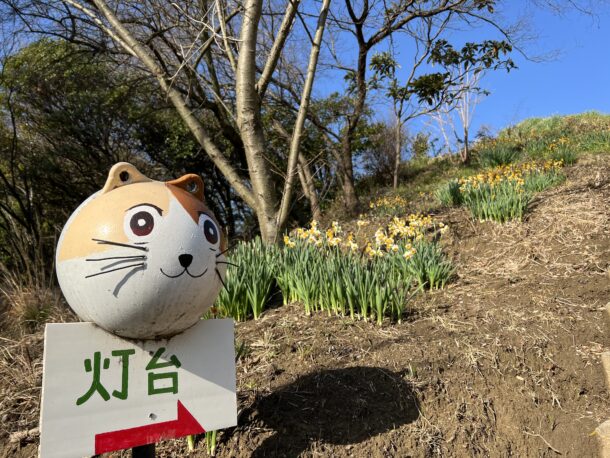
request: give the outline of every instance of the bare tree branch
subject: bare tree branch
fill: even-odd
[[[317,28],[311,50],[306,79],[291,141],[288,162],[287,173],[282,198],[278,215],[278,232],[276,235],[276,240],[287,219],[292,192],[294,177],[296,173],[299,150],[301,138],[309,105],[322,39],[326,22],[327,14],[330,4],[330,0],[324,0],[320,12]]]
[[[288,0],[288,4],[279,30],[270,52],[263,70],[256,87],[261,100],[264,96],[270,81],[272,75],[276,68],[280,56],[284,49],[285,44],[293,24],[295,16],[298,10],[300,0]]]
[[[182,118],[205,149],[207,153],[247,204],[256,209],[256,200],[252,192],[242,181],[232,166],[217,147],[203,126],[187,106],[181,94],[167,82],[165,73],[159,65],[149,53],[131,34],[103,0],[92,0],[96,6],[126,44],[131,48],[138,58],[149,70],[155,77]]]

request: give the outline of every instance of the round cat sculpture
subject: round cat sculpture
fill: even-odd
[[[151,339],[171,337],[194,325],[213,304],[223,284],[226,266],[223,252],[226,242],[215,218],[205,204],[202,179],[196,175],[190,174],[169,182],[155,181],[145,176],[129,163],[117,163],[110,171],[104,187],[81,204],[70,217],[62,231],[56,251],[56,270],[60,286],[69,305],[82,320],[92,322],[114,334],[132,339]]]

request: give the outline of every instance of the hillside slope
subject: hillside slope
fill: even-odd
[[[217,457],[307,456],[370,457],[443,456],[596,456],[598,452],[594,429],[610,416],[610,402],[598,355],[610,347],[605,307],[610,300],[610,155],[586,156],[568,170],[566,183],[537,195],[524,222],[503,224],[473,222],[464,209],[444,210],[436,216],[451,226],[445,248],[457,266],[458,278],[445,289],[417,295],[410,319],[400,324],[374,324],[318,314],[306,318],[300,305],[294,304],[266,311],[260,320],[237,324],[237,339],[243,350],[238,365],[239,427],[219,433]],[[6,423],[0,443],[0,456],[35,456],[37,443],[7,444],[7,433],[37,425],[36,396],[40,384],[41,333],[27,337],[32,344],[25,359],[19,356],[23,344],[13,339],[0,339],[2,363],[30,367],[31,375],[15,384],[7,377],[0,378],[4,409],[21,415],[14,424]],[[160,444],[158,456],[187,456],[185,440]],[[204,443],[199,442],[193,456],[207,456]],[[17,397],[28,389],[28,403]]]
[[[607,275],[610,258],[610,156],[587,156],[569,170],[565,184],[537,195],[525,222],[501,225],[471,221],[463,208],[450,210],[437,216],[451,225],[450,250],[460,278],[447,289],[427,294],[416,301],[412,322],[383,327],[319,315],[309,319],[295,306],[269,311],[262,320],[238,325],[238,339],[246,343],[252,352],[239,363],[241,426],[221,439],[220,456],[421,456],[555,456],[596,456],[597,441],[592,433],[598,424],[610,416],[610,403],[598,355],[610,346],[604,307],[610,300],[610,282]]]

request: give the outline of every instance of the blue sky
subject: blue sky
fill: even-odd
[[[543,117],[561,114],[570,114],[593,110],[610,113],[610,53],[606,50],[610,42],[610,1],[604,9],[598,8],[594,17],[574,10],[565,10],[560,14],[547,9],[536,8],[529,0],[504,1],[505,9],[501,12],[505,23],[513,23],[525,17],[528,22],[530,34],[535,35],[524,44],[524,49],[531,61],[516,51],[511,56],[518,68],[508,73],[504,70],[488,73],[479,85],[491,93],[478,104],[472,123],[471,138],[483,124],[489,127],[493,132],[530,117]],[[489,29],[480,28],[473,31],[456,31],[448,38],[458,48],[466,41],[476,41],[501,38]],[[331,72],[321,74],[315,89],[319,95],[343,90],[343,80]],[[347,59],[354,58],[353,39],[338,40],[339,54]],[[384,101],[377,99],[375,106],[379,118],[391,119],[389,105],[383,106]],[[411,51],[409,44],[398,46],[398,60],[410,59]],[[407,127],[412,133],[422,129],[423,120],[415,120]],[[532,61],[542,57],[541,61]]]
[[[538,63],[529,61],[516,53],[513,58],[519,68],[508,73],[498,72],[487,75],[481,84],[492,94],[482,101],[475,114],[473,122],[473,132],[477,131],[480,125],[485,124],[497,129],[516,123],[524,118],[576,113],[593,110],[610,112],[610,54],[607,50],[610,40],[610,11],[600,12],[594,17],[572,12],[560,16],[546,12],[537,11],[532,17],[532,27],[539,37],[527,47],[531,56],[557,52],[554,58]]]

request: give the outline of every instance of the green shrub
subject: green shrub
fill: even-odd
[[[507,142],[492,141],[482,147],[479,152],[479,162],[484,167],[494,167],[511,164],[520,158],[520,151],[515,145]]]
[[[453,206],[458,206],[463,203],[463,199],[462,195],[460,191],[460,185],[458,180],[451,180],[442,185],[435,191],[435,195],[438,201],[443,205],[448,207]]]

